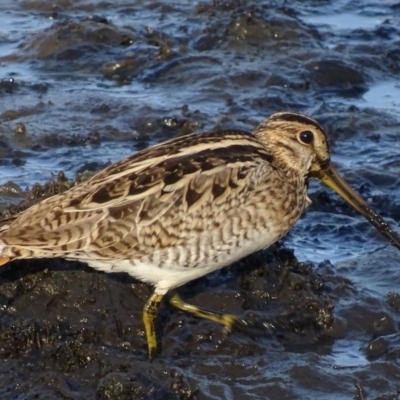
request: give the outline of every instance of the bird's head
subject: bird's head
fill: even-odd
[[[291,169],[306,179],[313,178],[318,179],[331,188],[367,219],[373,225],[395,246],[400,249],[400,238],[375,210],[374,210],[341,178],[331,163],[328,143],[325,131],[317,121],[301,114],[288,112],[280,112],[272,115],[258,126],[254,134],[262,144],[272,152],[281,168]]]

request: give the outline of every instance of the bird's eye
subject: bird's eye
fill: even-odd
[[[302,131],[299,136],[300,141],[306,144],[310,144],[312,143],[314,139],[314,135],[313,132],[309,131]]]

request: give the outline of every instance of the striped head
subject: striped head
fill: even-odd
[[[274,155],[281,167],[294,170],[301,175],[306,176],[311,172],[317,172],[327,167],[330,162],[330,156],[328,144],[324,130],[319,123],[310,117],[295,113],[287,112],[283,112],[274,114],[264,121],[256,128],[255,135]]]
[[[376,211],[371,208],[340,176],[331,163],[328,143],[323,128],[312,118],[297,113],[283,112],[274,114],[258,126],[254,134],[257,138],[273,155],[275,160],[283,170],[290,170],[307,179],[312,178],[317,178],[335,191],[355,209],[365,217],[393,245],[400,249],[400,237]]]

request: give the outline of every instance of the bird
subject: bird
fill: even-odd
[[[285,235],[311,203],[308,193],[309,179],[318,179],[331,188],[360,213],[392,244],[400,249],[400,237],[340,176],[331,162],[327,136],[321,125],[311,117],[293,112],[280,112],[271,115],[251,132],[235,129],[218,130],[176,137],[162,143],[151,146],[107,167],[86,181],[36,204],[16,216],[0,229],[0,266],[17,259],[46,258],[61,258],[85,263],[97,270],[108,272],[123,272],[154,287],[154,291],[143,307],[143,321],[150,359],[159,354],[155,323],[160,303],[166,298],[174,308],[220,323],[229,331],[235,324],[246,323],[238,317],[194,306],[182,300],[175,289],[195,279],[227,266],[255,252],[270,246]]]

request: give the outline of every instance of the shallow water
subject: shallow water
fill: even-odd
[[[272,112],[286,110],[301,111],[318,119],[328,129],[333,161],[348,182],[397,228],[400,220],[399,162],[400,158],[399,79],[400,7],[397,1],[291,1],[242,1],[210,2],[174,1],[153,2],[120,0],[114,4],[87,0],[76,2],[53,1],[18,2],[3,0],[0,5],[0,94],[3,100],[0,104],[0,185],[12,180],[22,189],[19,194],[3,194],[2,204],[24,198],[24,189],[36,182],[43,182],[62,169],[71,180],[79,170],[100,168],[137,150],[175,135],[221,127],[253,128]],[[361,398],[355,387],[359,382],[369,400],[396,395],[399,370],[395,360],[400,348],[398,339],[399,310],[391,303],[390,292],[398,292],[400,256],[363,220],[327,189],[313,182],[310,193],[314,204],[284,241],[299,259],[314,262],[317,273],[338,280],[348,278],[353,283],[327,284],[335,294],[335,322],[325,338],[308,345],[304,351],[263,338],[256,348],[232,360],[230,353],[215,355],[214,342],[204,338],[193,353],[185,354],[184,342],[167,347],[168,362],[160,360],[155,365],[167,365],[181,374],[185,387],[197,388],[193,398],[320,398]],[[64,398],[86,398],[100,388],[106,372],[124,369],[120,365],[94,371],[89,392],[78,383],[76,392],[65,390]],[[187,318],[183,334],[174,324],[180,324],[178,315],[162,336],[197,337],[189,331],[199,326],[207,332],[216,332],[220,328]],[[102,362],[116,365],[123,344],[118,348],[102,349]],[[6,383],[8,398],[37,390],[33,379],[22,391]],[[4,362],[16,361],[26,368],[35,357],[29,352],[20,357],[3,357]],[[60,367],[53,379],[63,381],[69,372]],[[138,353],[122,352],[132,362],[137,362]],[[158,369],[141,360],[143,371],[154,371]],[[335,267],[317,266],[322,260],[330,260]],[[140,320],[139,306],[136,312],[123,316]],[[174,392],[177,397],[190,398],[188,391]],[[24,123],[26,133],[17,133],[17,123]],[[7,377],[17,379],[15,366]],[[125,332],[124,340],[128,342],[132,335]],[[152,377],[157,388],[162,380]],[[25,318],[35,318],[30,314],[21,313]],[[49,301],[49,294],[41,300]]]

